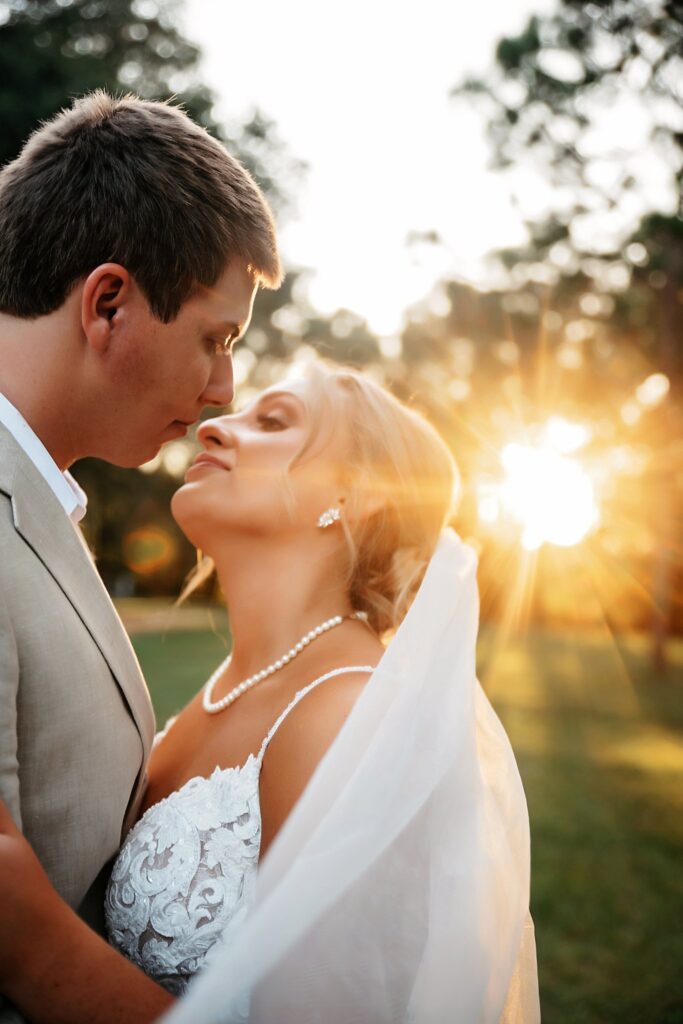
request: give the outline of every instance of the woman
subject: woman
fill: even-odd
[[[170,1015],[180,1021],[485,1021],[538,1019],[532,936],[525,924],[528,904],[528,825],[521,786],[507,740],[473,677],[477,608],[474,558],[453,534],[444,533],[457,475],[449,452],[430,425],[357,373],[317,365],[296,380],[265,392],[243,412],[204,422],[197,433],[203,447],[171,505],[180,527],[215,566],[230,614],[234,651],[159,739],[152,756],[143,816],[123,842],[108,888],[106,912],[111,944],[176,996],[197,972],[203,976]],[[0,972],[6,992],[32,1020],[52,1019],[55,984],[74,1024],[79,1020],[77,983],[43,975],[43,1003],[14,949],[11,971]],[[27,905],[39,932],[43,886],[34,867],[12,905]],[[80,971],[118,969],[114,952],[92,954],[79,945]],[[51,900],[45,926],[71,935]]]

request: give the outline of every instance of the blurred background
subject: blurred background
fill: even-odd
[[[269,196],[280,225],[287,277],[280,291],[260,293],[250,331],[234,356],[238,405],[313,352],[362,368],[423,410],[449,441],[463,473],[463,498],[454,525],[479,551],[482,612],[479,675],[512,738],[528,794],[533,844],[532,910],[536,919],[543,1015],[548,1024],[675,1024],[683,1021],[683,408],[680,395],[683,339],[683,3],[636,0],[482,0],[476,5],[347,0],[339,9],[305,0],[240,5],[218,0],[0,0],[0,163],[13,158],[32,129],[75,96],[95,87],[178,100],[247,164]],[[211,589],[183,609],[172,606],[196,557],[169,517],[168,504],[195,450],[192,440],[168,444],[152,462],[132,472],[85,460],[74,471],[91,498],[84,529],[142,660],[161,722],[196,691],[230,643],[226,615]]]

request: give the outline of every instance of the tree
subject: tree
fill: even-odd
[[[0,0],[0,122],[3,126],[0,147],[0,165],[16,156],[30,131],[76,96],[98,87],[117,93],[131,91],[146,98],[177,98],[197,121],[228,144],[231,151],[250,169],[276,209],[281,210],[287,205],[288,179],[296,180],[304,166],[292,158],[278,137],[274,123],[255,109],[232,138],[213,116],[214,95],[200,80],[200,48],[182,36],[176,25],[179,0]]]
[[[105,3],[97,0],[6,0],[0,7],[0,60],[3,70],[0,105],[4,133],[0,142],[0,159],[4,162],[17,154],[27,134],[39,121],[51,115],[74,96],[100,86],[116,92],[130,90],[149,98],[188,91],[187,100],[195,115],[206,116],[211,106],[209,94],[200,88],[191,88],[190,74],[197,66],[199,49],[180,35],[172,20],[175,4],[158,4],[149,0],[116,0]]]
[[[655,662],[663,668],[665,626],[671,614],[672,560],[682,497],[675,481],[675,438],[681,425],[680,393],[683,326],[683,117],[682,106],[683,5],[680,1],[622,0],[561,0],[555,13],[531,18],[522,34],[499,42],[493,71],[485,80],[470,78],[456,85],[453,94],[477,99],[485,112],[495,168],[519,181],[522,171],[536,206],[520,201],[528,229],[528,244],[499,254],[514,283],[554,282],[564,305],[592,290],[597,296],[612,295],[615,326],[645,351],[671,384],[670,398],[646,427],[655,465],[648,482],[658,490],[656,531],[661,543],[653,583]],[[545,199],[544,208],[537,203],[539,190]]]

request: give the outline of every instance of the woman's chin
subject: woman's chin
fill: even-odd
[[[170,504],[170,510],[173,517],[180,529],[191,543],[197,547],[201,547],[199,535],[203,533],[201,526],[204,518],[201,513],[198,504],[193,498],[191,490],[187,485],[183,485],[172,496]]]
[[[182,507],[184,503],[184,498],[182,493],[185,489],[185,485],[181,485],[181,487],[172,495],[170,503],[170,511],[177,524],[182,528]]]
[[[176,523],[189,542],[208,556],[215,549],[217,537],[224,540],[227,532],[226,524],[215,518],[215,503],[205,501],[191,485],[182,485],[171,498],[170,511]]]

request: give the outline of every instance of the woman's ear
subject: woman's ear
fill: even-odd
[[[81,299],[81,320],[84,333],[88,343],[99,354],[106,352],[111,340],[117,314],[129,297],[131,290],[131,278],[129,272],[119,264],[107,263],[96,267],[86,278]]]
[[[345,495],[340,497],[337,502],[346,521],[350,523],[360,523],[370,519],[385,508],[387,504],[387,497],[383,490],[381,482],[375,481],[372,485],[368,482],[364,485],[357,478],[352,488],[345,489]]]

